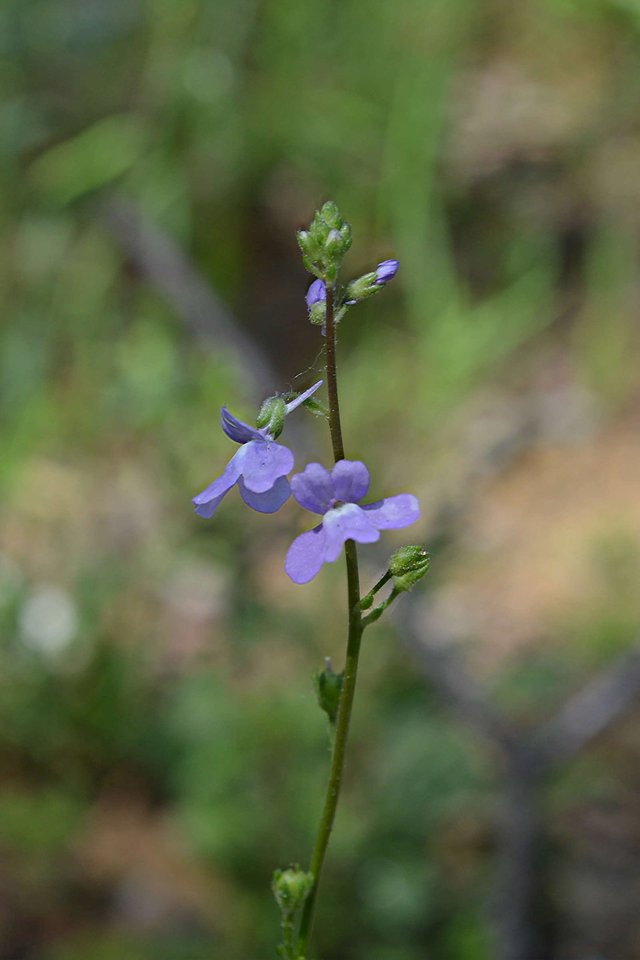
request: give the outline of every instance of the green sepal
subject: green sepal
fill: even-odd
[[[370,272],[350,282],[346,288],[345,297],[348,300],[360,301],[369,298],[382,290],[382,285],[376,283],[376,272]]]
[[[262,404],[256,422],[258,429],[262,429],[267,428],[270,435],[275,439],[280,436],[282,432],[286,415],[286,401],[281,397],[275,396],[265,400]]]
[[[309,311],[309,320],[312,324],[321,325],[325,323],[326,319],[326,301],[318,301],[312,305]]]
[[[329,410],[327,405],[322,401],[313,397],[311,397],[304,401],[303,404],[312,413],[316,416],[325,418],[329,418]]]

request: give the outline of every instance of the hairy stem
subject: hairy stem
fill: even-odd
[[[336,723],[331,766],[322,815],[309,867],[314,879],[313,887],[306,900],[299,928],[298,951],[300,958],[305,957],[312,926],[320,878],[335,817],[342,782],[345,756],[356,684],[361,640],[363,627],[359,605],[360,593],[357,549],[354,540],[347,540],[345,545],[347,580],[348,628],[347,648],[343,684]],[[327,284],[326,313],[326,374],[329,402],[329,422],[334,458],[336,462],[345,458],[342,436],[337,380],[334,302],[334,289]]]

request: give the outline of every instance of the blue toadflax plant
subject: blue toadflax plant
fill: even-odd
[[[343,257],[351,245],[351,230],[334,203],[328,201],[315,215],[308,229],[299,231],[298,238],[305,266],[315,277],[305,296],[310,321],[320,326],[325,340],[325,379],[328,398],[328,421],[334,463],[330,469],[314,461],[290,477],[295,463],[293,451],[277,441],[284,429],[286,417],[300,406],[319,407],[314,395],[324,381],[293,397],[272,396],[263,402],[254,427],[241,421],[223,407],[221,415],[222,430],[239,447],[220,476],[192,500],[197,514],[207,519],[213,517],[223,498],[235,485],[247,506],[262,513],[275,513],[292,495],[302,508],[322,518],[320,522],[293,540],[284,562],[284,570],[297,585],[307,583],[319,573],[324,563],[334,563],[344,551],[347,583],[347,638],[344,670],[336,674],[329,660],[314,679],[319,705],[327,715],[332,728],[332,757],[324,803],[308,871],[296,865],[274,872],[272,889],[281,914],[282,939],[278,951],[282,960],[306,960],[321,874],[338,803],[355,690],[362,635],[367,626],[375,622],[401,593],[411,588],[429,568],[429,554],[419,545],[402,546],[390,559],[387,571],[363,597],[360,593],[357,545],[378,542],[382,531],[410,526],[421,516],[418,500],[409,492],[362,504],[370,486],[370,473],[363,462],[346,459],[342,433],[336,361],[336,328],[351,308],[379,292],[398,273],[398,260],[381,261],[374,270],[341,286],[340,273]],[[374,606],[377,593],[392,580],[391,589],[384,600]]]

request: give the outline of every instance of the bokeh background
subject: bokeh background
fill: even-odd
[[[410,534],[433,551],[433,570],[411,600],[413,641],[400,623],[368,632],[344,794],[320,900],[316,954],[328,960],[625,960],[640,957],[640,715],[615,684],[603,694],[613,719],[599,738],[572,752],[536,790],[535,888],[544,894],[528,917],[536,953],[508,946],[509,884],[499,892],[505,757],[456,702],[456,686],[493,705],[516,743],[633,648],[640,626],[639,264],[640,214],[640,7],[635,0],[277,0],[5,0],[0,7],[0,189],[2,224],[0,624],[0,957],[4,960],[248,960],[275,956],[278,920],[268,887],[273,867],[308,859],[328,762],[327,734],[309,680],[327,654],[341,664],[343,571],[338,563],[303,588],[282,573],[283,553],[305,520],[291,503],[273,518],[250,513],[232,492],[214,523],[193,516],[189,499],[218,473],[232,450],[216,421],[222,402],[247,419],[268,392],[307,387],[320,370],[322,340],[305,319],[306,284],[294,234],[325,198],[335,198],[355,231],[346,271],[352,276],[393,255],[402,269],[384,294],[352,311],[339,339],[347,453],[371,465],[374,496],[412,490],[423,500],[423,521]],[[330,457],[325,425],[299,410],[288,434],[301,459]],[[363,552],[365,582],[377,579],[400,533]],[[453,665],[451,697],[419,653],[421,643]]]

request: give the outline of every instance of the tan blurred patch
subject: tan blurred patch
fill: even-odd
[[[206,868],[198,866],[176,823],[164,812],[151,811],[141,800],[124,793],[121,797],[116,793],[103,797],[90,814],[84,831],[77,839],[75,847],[75,861],[80,873],[98,886],[111,890],[114,913],[119,921],[126,925],[149,930],[171,929],[177,926],[215,927],[224,933],[232,912],[232,896],[224,881],[209,864]]]
[[[464,633],[476,640],[483,660],[503,655],[542,639],[555,640],[554,629],[558,623],[607,603],[607,584],[599,560],[599,544],[614,536],[640,546],[640,425],[637,413],[577,444],[543,445],[520,456],[510,467],[488,482],[466,515],[465,532],[455,564],[456,576],[435,595],[435,609],[442,616],[452,616],[455,609],[463,620],[456,633]],[[640,616],[640,590],[636,596],[638,620]]]

